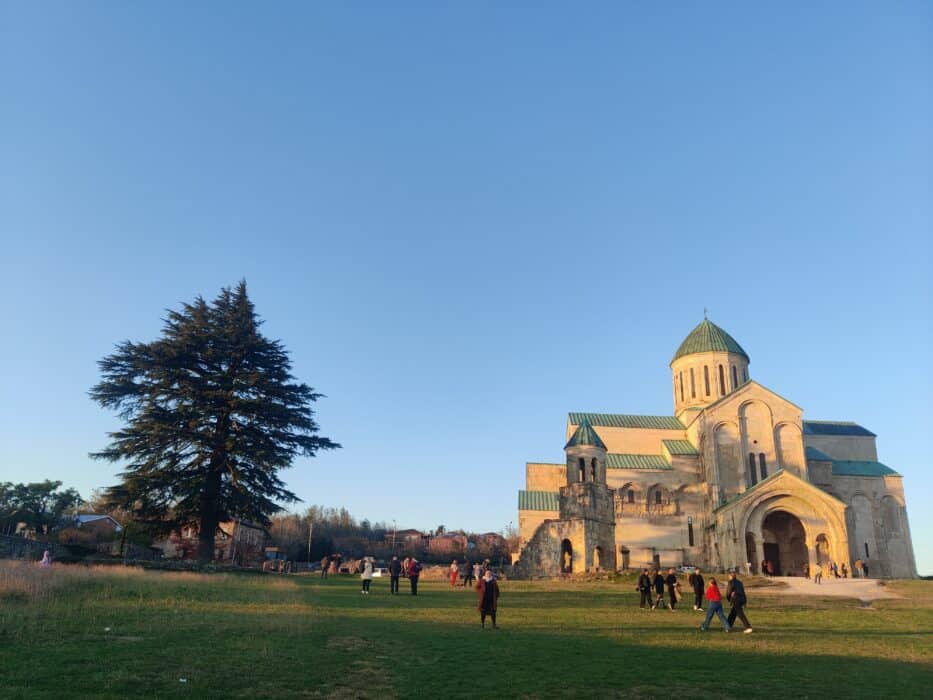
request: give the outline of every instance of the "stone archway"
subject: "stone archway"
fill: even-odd
[[[560,567],[561,573],[565,573],[568,574],[573,572],[573,549],[572,544],[568,538],[561,541],[561,552]]]
[[[754,534],[750,532],[746,532],[745,538],[746,542],[746,560],[750,567],[750,573],[758,573],[760,564],[759,565],[756,543]]]
[[[601,547],[598,546],[594,548],[593,555],[593,571],[596,572],[600,571],[602,563],[602,557],[603,553]]]
[[[798,517],[784,510],[775,510],[767,515],[762,522],[762,532],[764,560],[771,563],[775,575],[801,575],[809,561],[804,526]]]

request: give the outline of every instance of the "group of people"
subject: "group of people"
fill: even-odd
[[[730,632],[737,617],[744,624],[744,633],[751,633],[753,629],[744,611],[748,599],[743,585],[734,571],[728,574],[729,579],[725,596],[731,607],[728,617],[723,613],[722,594],[715,578],[710,578],[708,586],[700,570],[696,567],[688,577],[688,583],[694,596],[693,611],[704,612],[704,598],[706,602],[706,618],[699,628],[706,632],[714,615],[718,616],[727,632]],[[664,605],[673,612],[683,596],[680,583],[674,569],[670,568],[665,576],[660,569],[656,569],[653,574],[645,567],[638,579],[636,589],[640,594],[640,607],[654,610]]]
[[[845,579],[849,577],[849,571],[845,562],[838,566],[835,562],[830,562],[824,566],[835,579],[841,578]],[[853,578],[867,578],[869,569],[867,560],[857,559],[854,563],[852,569],[852,574]],[[805,576],[809,581],[812,577],[813,582],[818,584],[822,583],[824,565],[818,564],[811,570],[808,564],[805,568]]]
[[[491,564],[488,558],[481,563],[477,561],[471,564],[468,560],[464,560],[460,565],[456,559],[452,561],[449,570],[449,578],[451,587],[457,586],[458,579],[462,581],[461,586],[465,588],[473,585],[474,582],[482,578],[484,571],[491,569]]]

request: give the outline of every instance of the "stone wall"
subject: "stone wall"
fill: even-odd
[[[70,557],[68,550],[57,544],[38,541],[15,536],[0,535],[0,559],[24,559],[37,561],[41,559],[45,550],[49,550],[53,559]]]

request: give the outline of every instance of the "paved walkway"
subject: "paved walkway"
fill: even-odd
[[[759,589],[755,592],[791,595],[804,595],[842,597],[854,598],[865,601],[887,598],[897,598],[902,597],[883,586],[876,579],[846,579],[824,578],[820,585],[801,577],[774,577],[773,580],[786,584],[786,586]]]

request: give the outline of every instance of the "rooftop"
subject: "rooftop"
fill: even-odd
[[[602,427],[648,429],[678,430],[682,431],[686,428],[683,423],[673,416],[660,416],[625,414],[610,414],[579,412],[572,412],[568,414],[568,419],[571,425],[578,425],[585,420],[593,426]]]
[[[875,437],[877,435],[856,423],[847,421],[820,421],[808,420],[803,422],[803,435],[833,436],[856,436]]]
[[[663,455],[623,454],[611,453],[607,455],[607,469],[661,470],[672,470],[673,468]]]
[[[518,510],[559,511],[559,494],[556,492],[522,490],[518,492]]]
[[[675,361],[681,357],[692,354],[711,352],[727,352],[742,355],[746,361],[750,362],[749,356],[733,337],[725,331],[707,319],[705,319],[691,331],[678,348],[671,362]]]

